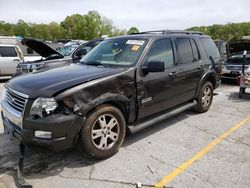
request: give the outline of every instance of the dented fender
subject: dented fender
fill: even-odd
[[[67,90],[55,96],[55,99],[59,101],[63,101],[64,99],[69,98],[73,99],[75,104],[78,108],[78,115],[85,116],[93,109],[102,104],[106,104],[108,103],[113,105],[119,108],[123,112],[125,119],[129,122],[135,120],[136,116],[136,94],[135,79],[135,75],[136,67],[126,69],[126,70],[120,73],[98,79],[90,81],[86,83],[81,84]]]

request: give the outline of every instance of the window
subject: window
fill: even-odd
[[[174,66],[174,62],[173,53],[171,42],[169,39],[163,39],[156,41],[152,46],[149,52],[147,62],[152,61],[159,61],[164,62],[166,68]]]
[[[220,55],[216,46],[214,42],[209,38],[200,38],[201,43],[203,47],[208,58],[212,57],[213,58],[220,58]]]
[[[118,38],[110,39],[105,40],[98,45],[85,56],[81,59],[82,64],[95,61],[104,65],[116,67],[125,66],[131,66],[137,62],[137,61],[144,49],[147,44],[147,40],[139,38],[131,37],[132,38],[127,37],[122,38]]]
[[[192,63],[194,59],[193,56],[193,54],[190,42],[188,38],[177,38],[176,41],[177,49],[179,56],[179,63],[183,64]]]
[[[193,61],[196,61],[200,59],[200,58],[197,46],[194,40],[195,39],[191,39],[190,41],[191,43],[193,54]]]
[[[5,57],[17,57],[17,53],[15,49],[15,47],[6,47],[8,46],[4,47],[6,46],[2,47],[4,46],[0,47],[0,56]]]
[[[29,48],[27,48],[27,54],[34,54],[34,53],[33,49]]]

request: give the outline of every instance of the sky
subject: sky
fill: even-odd
[[[122,0],[124,1],[118,0],[0,0],[0,20],[12,23],[16,23],[20,18],[26,22],[37,23],[49,23],[53,21],[60,22],[64,20],[66,16],[78,13],[81,14],[86,14],[92,10],[97,10],[102,15],[112,20],[115,26],[121,29],[128,29],[132,26],[136,26],[141,31],[161,29],[185,29],[194,26],[198,26],[220,24],[243,22],[250,22],[250,0],[179,0]]]

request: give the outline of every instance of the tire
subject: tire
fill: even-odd
[[[211,82],[205,82],[201,88],[198,95],[196,99],[197,103],[197,104],[194,108],[195,111],[201,113],[207,112],[210,107],[212,103],[213,97],[213,84],[212,86]]]
[[[121,111],[117,108],[113,106],[109,105],[101,105],[94,110],[94,111],[89,114],[82,129],[81,133],[81,137],[82,145],[86,153],[97,159],[104,159],[108,158],[117,153],[124,139],[126,131],[126,125],[124,117]]]
[[[243,98],[243,94],[245,94],[245,89],[247,88],[241,88],[240,86],[239,93],[239,98]]]

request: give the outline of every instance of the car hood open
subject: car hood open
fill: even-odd
[[[67,89],[86,82],[100,78],[116,74],[122,72],[126,70],[125,68],[110,68],[100,67],[85,65],[74,64],[70,64],[63,67],[46,70],[22,75],[12,79],[8,82],[6,86],[19,92],[29,95],[30,98],[45,97],[51,97],[58,93]]]
[[[249,51],[247,52],[250,53],[250,40],[239,40],[241,41],[228,42],[226,46],[227,50],[227,56],[229,57],[234,54],[244,53],[242,52],[245,50]]]
[[[49,57],[50,56],[56,56],[60,58],[61,58],[65,57],[57,51],[47,45],[43,42],[30,38],[26,38],[22,40],[22,44],[27,46],[32,49],[40,55],[45,58]]]

